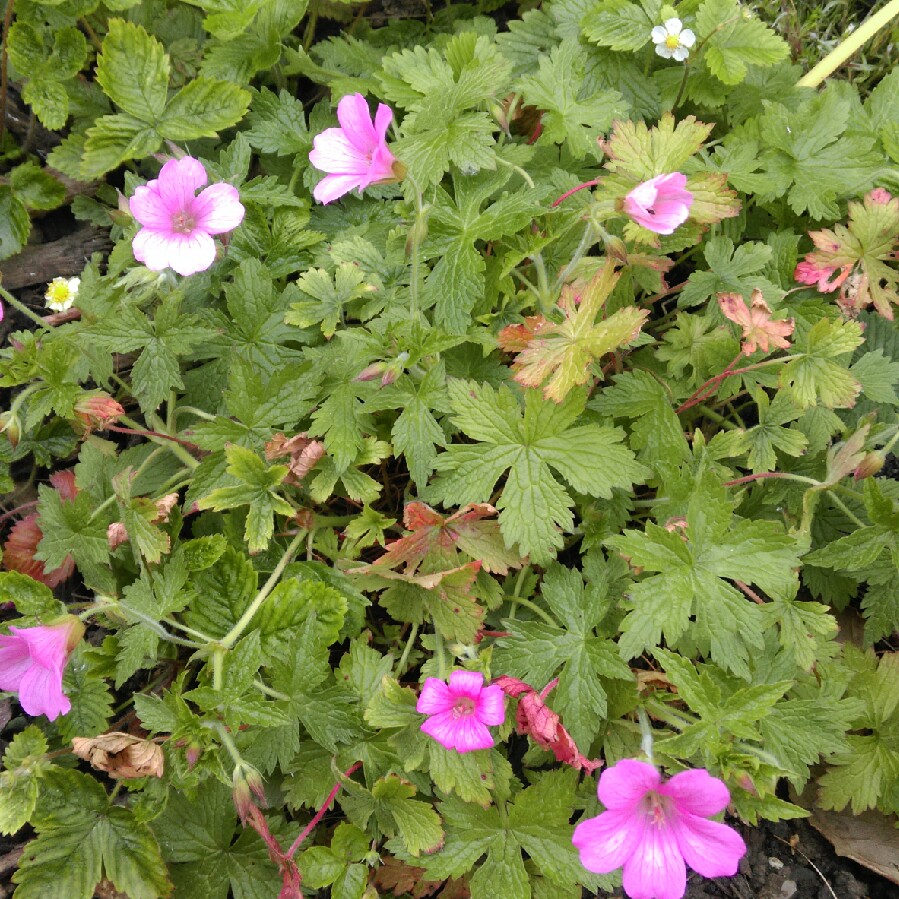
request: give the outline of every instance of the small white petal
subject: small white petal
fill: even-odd
[[[663,24],[669,35],[679,35],[683,27],[683,22],[677,17],[666,20]]]
[[[655,50],[656,54],[663,58],[668,59],[672,58],[673,54],[672,50],[663,43],[655,46]]]
[[[668,33],[663,26],[659,25],[654,27],[651,31],[651,36],[654,43],[663,43],[667,37]]]
[[[689,50],[685,47],[678,47],[673,50],[672,55],[673,58],[678,61],[685,61],[689,55]]]
[[[693,31],[689,29],[684,29],[680,35],[680,41],[681,45],[690,48],[696,43],[696,37]]]

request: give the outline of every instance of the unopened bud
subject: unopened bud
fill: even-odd
[[[103,429],[106,425],[124,415],[125,410],[119,403],[107,394],[100,392],[83,395],[75,404],[75,414],[88,430]]]
[[[369,365],[360,372],[353,380],[363,382],[372,380],[380,376],[384,375],[387,369],[387,364],[384,362],[377,362]]]
[[[188,765],[188,770],[193,770],[199,760],[202,753],[202,747],[196,744],[189,744],[185,750],[185,755]]]
[[[862,459],[854,471],[853,476],[856,481],[870,477],[880,472],[885,462],[885,457],[883,453],[878,451],[869,451]]]
[[[0,414],[0,431],[6,434],[9,441],[13,448],[17,446],[21,438],[21,425],[17,417],[10,410]]]
[[[267,804],[262,777],[257,769],[245,762],[241,762],[234,770],[232,782],[232,796],[236,810],[242,823],[246,824],[254,809]]]

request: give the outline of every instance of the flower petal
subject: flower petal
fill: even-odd
[[[386,141],[386,135],[393,118],[393,113],[390,107],[383,104],[379,103],[376,112],[374,123],[374,127],[378,141],[382,143]]]
[[[23,640],[34,663],[43,668],[63,667],[67,656],[67,644],[69,631],[66,627],[40,626],[25,628],[18,628],[11,625],[10,632]]]
[[[646,820],[644,815],[631,813],[626,811],[606,811],[598,816],[582,820],[575,828],[572,840],[573,844],[579,851],[581,862],[586,869],[595,873],[608,873],[622,866],[635,850],[642,838]]]
[[[655,46],[655,50],[656,54],[663,58],[669,59],[673,57],[673,52],[665,43],[660,43]]]
[[[210,235],[200,230],[195,230],[189,234],[176,236],[169,244],[169,253],[168,264],[174,271],[183,276],[187,276],[207,269],[214,263],[216,250],[214,241]]]
[[[466,696],[472,699],[477,700],[483,688],[484,676],[481,672],[472,672],[464,670],[456,670],[451,673],[449,681],[449,688],[451,692],[457,696]]]
[[[491,685],[481,690],[477,703],[475,714],[479,721],[486,725],[496,726],[502,724],[505,719],[505,695],[499,686]]]
[[[195,219],[197,228],[211,234],[219,234],[236,229],[243,219],[245,210],[239,199],[239,193],[232,185],[225,183],[216,183],[205,189],[193,200],[191,210]]]
[[[170,236],[166,233],[153,230],[145,227],[138,231],[132,241],[132,250],[136,260],[142,263],[152,271],[161,271],[168,266]]]
[[[339,102],[337,109],[337,117],[344,134],[349,142],[363,154],[370,154],[374,149],[379,139],[372,121],[368,103],[361,93],[344,96]]]
[[[666,40],[668,33],[663,26],[659,25],[652,28],[651,32],[650,32],[652,40],[657,44],[662,43]]]
[[[327,204],[352,191],[360,186],[361,175],[345,175],[329,174],[318,183],[313,190],[313,197],[322,204]]]
[[[650,824],[644,828],[643,837],[633,853],[623,865],[623,887],[630,899],[682,899],[686,889],[686,868],[673,834],[667,824]]]
[[[416,707],[417,712],[430,715],[448,712],[453,706],[455,699],[446,683],[438,678],[428,677],[425,682],[418,699]]]
[[[169,210],[164,202],[158,190],[150,186],[157,182],[152,182],[147,185],[137,187],[133,195],[128,202],[130,211],[134,218],[143,226],[159,231],[171,231],[173,214],[178,210]]]
[[[663,23],[666,30],[669,35],[675,36],[680,34],[683,28],[683,23],[679,18],[673,17],[668,19]]]
[[[72,704],[62,691],[62,669],[48,669],[37,665],[33,665],[22,679],[19,689],[19,702],[26,714],[33,716],[44,714],[51,721],[70,710]]]
[[[671,816],[669,826],[680,852],[688,865],[704,877],[733,876],[737,871],[739,862],[747,850],[744,840],[735,830],[725,824],[688,814]]]
[[[360,152],[357,148],[348,141],[343,131],[331,128],[321,133],[314,138],[314,146],[309,155],[309,159],[312,165],[322,171],[333,174],[352,174],[363,176],[367,174],[370,167],[370,161],[365,153]]]
[[[455,734],[455,748],[461,753],[482,749],[490,749],[495,742],[488,728],[473,715],[459,717],[456,723]]]
[[[14,692],[19,690],[19,686],[22,678],[32,664],[27,645],[18,636],[0,635],[0,690]]]
[[[687,59],[689,55],[689,50],[685,47],[679,46],[672,51],[672,57],[677,61],[681,62]]]
[[[684,29],[679,35],[681,47],[691,48],[696,43],[696,35],[691,29]]]
[[[658,770],[648,763],[631,759],[623,759],[601,773],[598,788],[598,797],[607,809],[620,810],[632,809],[648,792],[657,788],[661,779]]]
[[[161,169],[158,178],[158,190],[162,201],[171,214],[184,210],[193,199],[196,191],[207,183],[208,178],[205,169],[200,161],[192,157],[187,156],[180,159],[170,159]]]
[[[702,817],[709,817],[722,811],[730,800],[730,794],[723,781],[711,775],[704,769],[692,769],[678,773],[657,789],[658,794],[672,797],[678,813],[686,813]]]

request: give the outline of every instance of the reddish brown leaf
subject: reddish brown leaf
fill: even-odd
[[[543,695],[538,693],[528,684],[515,678],[504,675],[492,681],[509,696],[520,698],[516,714],[516,729],[519,734],[527,734],[541,747],[553,753],[557,760],[574,768],[591,773],[603,764],[600,760],[590,761],[582,755],[570,735],[561,723],[560,716],[546,705]]]
[[[764,299],[761,290],[753,289],[751,297],[751,309],[746,303],[742,296],[736,293],[718,293],[719,305],[725,317],[739,325],[743,332],[742,354],[749,356],[759,348],[767,353],[772,348],[787,349],[790,345],[788,338],[794,330],[794,323],[792,319],[772,320],[772,311]]]
[[[505,575],[511,567],[520,566],[523,561],[517,554],[507,548],[501,534],[494,507],[485,503],[467,505],[449,517],[444,517],[423,502],[412,502],[407,505],[404,512],[404,525],[412,533],[388,544],[385,554],[375,561],[374,565],[388,567],[407,566],[407,573],[414,573],[426,558],[435,564],[456,562],[456,549],[479,561],[486,571]]]
[[[284,483],[299,484],[313,467],[325,454],[324,444],[319,441],[309,438],[304,432],[288,438],[282,433],[277,433],[265,446],[265,455],[267,460],[271,461],[277,458],[289,457],[288,467],[289,471]]]
[[[163,777],[163,752],[161,747],[152,741],[119,732],[110,732],[94,738],[75,737],[72,741],[74,754],[85,760],[95,769],[106,772],[114,779],[132,779],[148,776]]]

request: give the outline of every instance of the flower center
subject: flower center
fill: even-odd
[[[667,813],[670,806],[670,797],[662,796],[654,792],[649,792],[644,798],[642,803],[644,812],[650,820],[651,824],[657,826],[665,826],[667,823]]]
[[[177,233],[182,234],[189,234],[196,228],[196,222],[194,217],[183,211],[179,211],[172,216],[172,230]]]
[[[665,40],[665,46],[670,49],[673,50],[677,49],[680,45],[680,39],[678,35],[668,35]]]
[[[469,697],[464,696],[458,698],[452,708],[452,715],[454,719],[464,718],[472,714],[475,709],[475,701]]]

